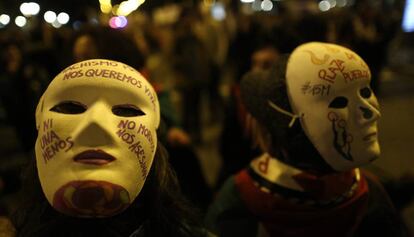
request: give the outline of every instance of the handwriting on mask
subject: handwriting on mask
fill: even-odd
[[[119,69],[117,70],[106,69],[96,68],[83,69],[79,67],[74,67],[79,64],[75,64],[73,67],[72,69],[66,69],[62,72],[63,74],[63,80],[67,80],[79,78],[83,77],[86,78],[101,78],[114,79],[128,84],[138,88],[143,88],[142,81],[132,76],[119,71]],[[155,96],[148,86],[144,85],[144,92],[149,98],[153,106],[153,110],[156,111],[156,107],[155,104],[156,98]],[[125,65],[124,66],[138,73],[133,69]],[[116,66],[116,64],[110,66]],[[111,62],[114,63],[116,62]]]
[[[87,60],[89,61],[85,61],[74,64],[66,68],[61,72],[64,73],[70,70],[75,70],[80,69],[85,67],[89,67],[104,66],[115,67],[119,68],[119,64],[123,69],[128,70],[133,72],[136,71],[135,69],[125,64],[124,64],[109,60]]]
[[[335,60],[332,60],[327,69],[320,69],[318,73],[319,78],[326,81],[330,83],[334,83],[336,81],[337,75],[342,75],[346,83],[351,82],[355,80],[362,79],[369,79],[370,77],[368,70],[363,70],[357,69],[346,71],[346,68],[344,64],[344,61],[337,59],[333,59]]]
[[[72,148],[74,144],[74,143],[71,136],[66,137],[65,139],[61,139],[53,129],[53,119],[48,119],[45,121],[43,121],[42,134],[39,141],[45,163],[54,158],[56,154],[63,150],[66,152]]]
[[[67,80],[72,79],[83,77],[96,78],[103,78],[119,80],[119,81],[127,83],[138,88],[142,88],[142,82],[134,77],[118,71],[114,70],[96,68],[98,69],[88,69],[86,70],[82,69],[72,70],[68,71],[63,74],[63,80]]]
[[[347,62],[337,58],[336,59],[328,60],[330,56],[326,54],[323,60],[316,57],[316,54],[310,50],[306,50],[302,51],[309,54],[311,63],[316,66],[320,66],[324,65],[328,62],[328,68],[323,68],[318,71],[318,77],[321,79],[330,83],[335,83],[338,76],[342,76],[346,83],[354,81],[360,79],[369,79],[370,77],[368,68],[364,62],[360,59],[353,53],[337,48],[326,46],[325,48],[331,53],[337,54],[342,52],[346,56]],[[360,69],[346,70],[346,64],[351,61],[359,62],[359,64],[362,68]]]
[[[136,137],[136,134],[140,136],[144,136],[150,145],[151,153],[155,150],[155,145],[152,136],[151,131],[142,124],[137,127],[135,121],[125,120],[121,120],[118,125],[118,130],[116,133],[118,137],[122,139],[122,141],[129,145],[128,149],[135,154],[141,167],[141,171],[143,179],[145,179],[148,173],[148,169],[145,162],[146,158],[144,149],[142,145],[141,140],[135,141]]]
[[[314,84],[312,85],[310,81],[307,81],[302,87],[302,93],[306,95],[307,94],[313,95],[314,96],[318,95],[321,96],[325,96],[329,95],[330,91],[331,85],[319,84]]]

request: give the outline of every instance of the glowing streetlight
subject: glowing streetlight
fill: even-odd
[[[273,4],[271,0],[263,0],[261,3],[261,7],[263,11],[271,11],[273,8]]]
[[[10,16],[6,14],[2,14],[1,16],[0,14],[0,24],[1,24],[5,26],[5,25],[9,24],[10,20]]]
[[[55,22],[56,18],[57,17],[55,12],[51,11],[46,11],[44,14],[44,20],[47,22],[53,24],[51,23]]]
[[[25,2],[20,5],[20,9],[21,13],[25,16],[30,16],[37,15],[39,13],[40,9],[40,5],[38,3],[32,2]]]
[[[331,7],[330,3],[328,1],[324,0],[320,2],[319,1],[318,7],[319,5],[319,9],[322,11],[328,11]]]
[[[61,23],[59,24],[63,25],[68,23],[70,18],[68,14],[64,12],[62,12],[57,15],[57,19],[58,23]]]
[[[15,24],[19,27],[24,27],[26,25],[27,21],[27,19],[23,16],[17,16],[15,19]]]

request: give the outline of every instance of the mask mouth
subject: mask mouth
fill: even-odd
[[[92,165],[104,165],[116,160],[116,158],[101,150],[87,150],[75,156],[73,159],[76,162]]]
[[[377,133],[375,132],[371,132],[373,133],[370,133],[363,137],[363,141],[370,142],[368,141],[376,140],[376,137]]]

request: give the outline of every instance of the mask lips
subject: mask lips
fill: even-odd
[[[81,153],[75,156],[73,159],[76,162],[93,165],[103,165],[107,164],[116,160],[116,158],[103,151],[98,149],[99,150],[88,150]]]

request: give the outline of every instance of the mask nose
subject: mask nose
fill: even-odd
[[[378,120],[381,116],[381,115],[378,109],[372,105],[367,103],[365,103],[363,104],[358,106],[358,107],[360,114],[360,121],[362,124]]]
[[[112,144],[114,141],[113,137],[107,127],[111,125],[107,115],[105,113],[103,109],[102,111],[103,105],[99,109],[95,107],[90,109],[89,114],[85,116],[84,123],[82,123],[78,131],[74,135],[74,139],[76,144],[81,146],[90,147],[95,147]]]
[[[363,118],[368,120],[369,118],[370,120],[373,116],[373,112],[369,109],[361,106],[359,107],[362,112]]]

